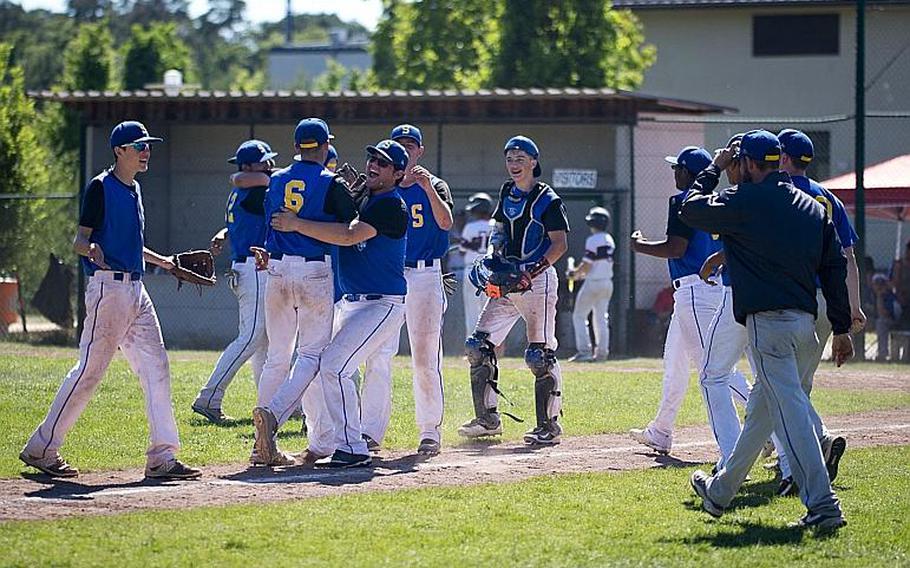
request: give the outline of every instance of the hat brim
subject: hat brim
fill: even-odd
[[[163,138],[158,137],[148,136],[144,136],[126,144],[142,142],[149,142],[147,143],[156,142],[164,142]]]
[[[257,162],[244,162],[247,163],[260,163],[265,162],[274,158],[280,154],[277,152],[268,152],[263,155]],[[232,165],[238,163],[237,156],[233,156],[226,161]]]
[[[398,168],[396,164],[394,159],[385,151],[374,146],[371,145],[366,147],[366,152],[370,155],[380,158],[390,163],[396,171],[402,171],[406,168]]]
[[[676,156],[666,156],[664,159],[666,162],[672,165],[678,165],[678,160]]]

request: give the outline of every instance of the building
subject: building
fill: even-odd
[[[358,36],[349,38],[347,30],[337,29],[330,32],[330,42],[325,44],[291,45],[284,45],[271,48],[268,55],[268,79],[269,89],[294,89],[312,86],[314,80],[329,71],[329,61],[334,61],[348,69],[365,72],[372,68],[372,56],[369,51],[369,38]]]

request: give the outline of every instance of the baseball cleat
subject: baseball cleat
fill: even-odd
[[[475,418],[459,427],[458,434],[463,437],[471,439],[502,434],[502,425],[498,414],[490,414],[483,417]]]
[[[825,516],[809,512],[797,521],[788,525],[789,527],[794,528],[808,529],[831,530],[837,529],[846,526],[847,522],[842,514]]]
[[[440,442],[430,438],[425,438],[421,440],[417,449],[417,454],[425,456],[434,456],[440,454]]]
[[[224,414],[221,408],[211,408],[193,403],[192,407],[192,411],[202,416],[214,424],[221,425],[234,420],[234,419]]]
[[[381,448],[380,444],[375,440],[371,437],[365,434],[362,434],[362,440],[366,443],[368,451],[371,453],[376,453],[380,452]]]
[[[588,353],[579,352],[569,358],[567,362],[578,363],[583,363],[594,362],[596,359],[592,354]]]
[[[709,477],[703,470],[697,470],[690,476],[690,484],[694,491],[702,500],[702,509],[715,518],[720,518],[724,512],[724,508],[712,501],[708,495],[707,481]]]
[[[200,469],[189,467],[176,459],[172,459],[154,467],[146,467],[145,474],[145,478],[158,479],[194,479],[198,478],[203,474]]]
[[[317,454],[308,449],[293,456],[295,457],[297,466],[298,465],[305,468],[311,468],[315,467],[316,462],[327,458],[327,456]]]
[[[538,426],[525,434],[523,438],[526,444],[537,445],[555,445],[560,443],[562,430],[556,420],[549,420],[544,424]]]
[[[249,462],[251,466],[262,466],[267,465],[259,457],[258,453],[254,446],[253,450],[252,450],[250,455]]]
[[[372,459],[370,455],[362,455],[354,454],[340,450],[336,450],[332,456],[315,462],[316,467],[340,469],[346,468],[369,467]]]
[[[845,452],[846,446],[846,442],[845,438],[839,436],[832,439],[823,449],[825,460],[825,466],[827,470],[830,483],[834,481],[838,474],[839,462]]]
[[[41,458],[33,456],[23,450],[19,455],[19,459],[25,464],[38,470],[52,477],[65,478],[72,478],[78,476],[78,469],[71,466],[60,456],[55,453],[51,458]]]
[[[255,442],[255,449],[261,461],[265,464],[270,464],[273,458],[278,452],[277,446],[275,440],[275,435],[277,431],[277,421],[274,415],[269,409],[262,407],[257,407],[253,409],[253,421],[256,433]]]
[[[798,495],[798,488],[791,476],[782,479],[777,490],[777,495],[781,497],[793,496]]]
[[[272,456],[270,461],[264,465],[271,467],[283,467],[296,465],[296,459],[291,455],[278,449]]]
[[[644,429],[631,429],[629,432],[630,437],[635,441],[649,447],[654,450],[659,454],[668,455],[670,452],[672,441],[672,437],[656,433],[650,426]]]

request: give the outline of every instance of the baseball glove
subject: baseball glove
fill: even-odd
[[[178,281],[178,290],[184,282],[197,285],[201,291],[201,286],[214,286],[216,282],[214,267],[214,258],[211,252],[207,250],[193,250],[179,253],[173,256],[171,260],[175,267],[170,272]]]
[[[445,293],[450,296],[454,294],[457,289],[458,282],[456,277],[454,273],[449,272],[442,275],[442,281]]]
[[[531,276],[526,272],[515,270],[494,272],[489,276],[484,289],[485,294],[491,298],[501,298],[511,293],[524,293],[531,290]]]
[[[345,185],[355,204],[359,207],[367,195],[368,191],[365,184],[366,180],[366,175],[357,171],[355,168],[346,162],[336,170],[336,176],[342,179],[345,183]]]

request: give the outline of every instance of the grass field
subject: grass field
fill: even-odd
[[[666,566],[898,566],[910,564],[910,507],[905,497],[910,491],[910,479],[906,474],[910,447],[856,450],[844,464],[837,489],[850,524],[831,539],[785,527],[804,512],[797,498],[774,498],[770,474],[758,468],[727,514],[716,522],[698,509],[686,479],[693,468],[669,468],[634,472],[552,476],[515,483],[374,493],[266,505],[262,504],[174,511],[160,511],[50,522],[15,522],[0,525],[0,564],[7,566],[96,566],[129,564],[245,566],[249,565],[448,566],[458,565],[559,566],[647,565]]]
[[[652,418],[660,398],[660,361],[638,359],[594,365],[564,365],[564,426],[567,435],[619,432],[644,425]],[[67,439],[62,452],[71,463],[84,471],[116,469],[143,466],[147,432],[141,388],[123,358],[117,357],[86,410]],[[171,352],[173,396],[182,444],[181,458],[195,465],[235,462],[247,460],[252,442],[250,412],[256,399],[249,367],[243,369],[230,388],[225,403],[225,411],[239,420],[232,426],[214,426],[192,413],[189,407],[211,371],[217,352]],[[0,478],[17,476],[24,469],[16,456],[29,435],[43,418],[64,375],[75,362],[76,350],[0,345]],[[910,406],[910,391],[896,392],[818,388],[813,398],[822,415],[827,415]],[[383,446],[390,448],[417,447],[408,359],[400,356],[395,362],[394,409],[391,427]],[[458,443],[457,426],[472,415],[466,362],[456,357],[446,358],[446,414],[444,444]],[[533,381],[521,359],[503,360],[501,387],[516,404],[514,408],[503,407],[533,423]],[[705,423],[705,411],[697,389],[692,389],[679,414],[678,425]],[[282,431],[281,447],[296,451],[306,447],[298,421],[290,421]],[[529,426],[505,419],[505,439],[518,439]]]

